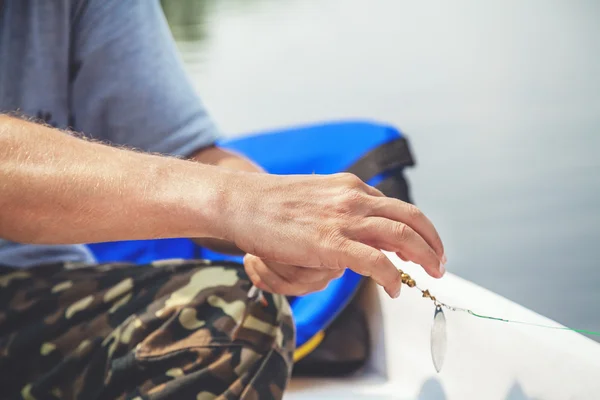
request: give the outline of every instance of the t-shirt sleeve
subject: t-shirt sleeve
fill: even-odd
[[[213,144],[219,136],[219,131],[206,110],[187,75],[158,0],[80,0],[72,7],[71,52],[72,65],[71,76],[71,124],[74,129],[101,140],[146,151],[187,157],[196,150]]]

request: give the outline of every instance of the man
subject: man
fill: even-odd
[[[154,399],[281,398],[291,371],[294,334],[289,307],[283,295],[298,295],[322,289],[348,267],[375,280],[394,298],[400,292],[400,275],[380,249],[396,252],[403,258],[421,264],[434,278],[443,276],[445,259],[442,243],[430,221],[413,206],[387,198],[352,175],[314,176],[269,176],[250,161],[214,146],[219,133],[188,82],[157,0],[0,0],[0,112],[15,112],[46,121],[42,124],[0,114],[0,238],[0,364],[0,388],[6,398]],[[243,268],[228,264],[165,261],[146,266],[99,265],[80,243],[187,236],[219,250],[247,252]],[[247,296],[252,283],[266,292],[264,303]],[[83,132],[91,141],[51,127]]]

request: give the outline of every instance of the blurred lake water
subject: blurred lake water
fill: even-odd
[[[408,172],[415,201],[437,225],[446,245],[449,270],[569,326],[600,331],[600,222],[600,2],[542,0],[490,2],[471,0],[420,2],[397,0],[181,0],[162,3],[195,86],[222,129],[229,135],[325,120],[365,118],[394,124],[409,136],[418,165]]]

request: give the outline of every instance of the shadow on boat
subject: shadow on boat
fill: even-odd
[[[420,400],[446,400],[447,396],[441,383],[437,378],[431,378],[424,382],[419,393],[418,398]],[[529,397],[518,382],[515,382],[509,391],[506,397],[506,400],[540,400],[533,397]]]
[[[447,398],[446,394],[441,383],[437,378],[431,378],[424,382],[419,393],[418,398],[420,400],[446,400]]]
[[[530,397],[526,394],[521,386],[518,382],[515,382],[514,384],[509,391],[508,396],[507,394],[506,400],[538,400],[538,398]]]

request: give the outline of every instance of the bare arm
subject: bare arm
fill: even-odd
[[[296,265],[314,268],[325,273],[324,280],[331,279],[326,270],[342,271],[348,267],[360,274],[370,276],[392,296],[399,295],[401,278],[396,268],[379,249],[396,252],[406,259],[421,265],[433,277],[442,277],[445,259],[442,243],[432,223],[414,206],[387,197],[350,174],[293,176],[280,176],[238,171],[176,159],[132,152],[82,140],[53,129],[0,115],[0,237],[24,243],[78,243],[132,239],[179,237],[211,237],[231,242],[244,251],[272,263],[252,262],[245,264],[250,277],[258,287],[278,291],[287,291],[282,279],[297,285],[295,274],[286,277],[274,271]]]
[[[219,237],[217,220],[222,202],[220,189],[227,172],[221,169],[177,159],[134,152],[80,139],[55,129],[14,118],[0,115],[0,237],[19,242],[52,244],[65,243],[81,243],[130,239],[181,237]]]

